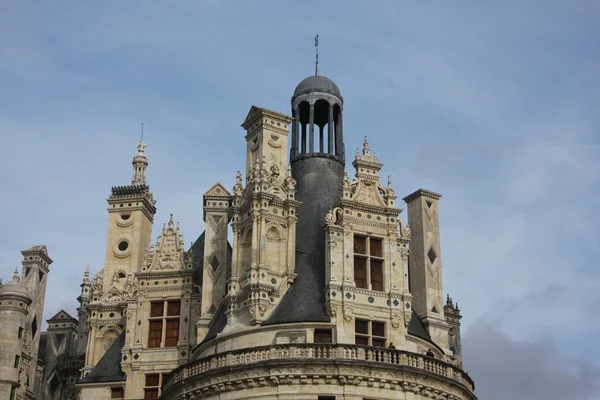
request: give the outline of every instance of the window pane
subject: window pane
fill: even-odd
[[[150,316],[153,317],[159,317],[163,316],[164,302],[160,301],[162,302],[155,302],[151,303],[151,311]]]
[[[374,336],[385,337],[385,323],[379,322],[372,322],[372,335]]]
[[[148,347],[160,347],[162,335],[162,321],[150,321],[149,334]]]
[[[316,329],[314,333],[314,343],[332,343],[332,330]]]
[[[382,241],[383,240],[379,239],[370,238],[370,255],[378,257],[383,257],[383,252]]]
[[[155,389],[145,389],[145,394],[144,399],[158,399],[158,388],[153,388]]]
[[[369,323],[368,321],[360,320],[356,319],[358,320],[355,320],[355,333],[360,334],[367,334],[368,336],[368,327]]]
[[[361,288],[368,288],[367,283],[366,263],[366,259],[355,257],[354,260],[354,278],[356,287]]]
[[[175,320],[167,320],[167,326],[166,335],[165,346],[176,346],[178,342],[179,334],[179,320],[177,319]]]
[[[111,388],[111,399],[123,399],[124,395],[123,388]]]
[[[364,237],[356,236],[355,234],[354,239],[354,253],[364,254],[368,254],[366,252],[366,238]]]
[[[381,347],[385,347],[385,339],[381,339],[373,338],[372,341],[372,345],[375,346]]]
[[[167,315],[170,316],[176,316],[180,315],[180,301],[169,301],[167,307]]]
[[[355,339],[355,344],[360,345],[369,345],[368,337],[356,336]]]
[[[147,387],[151,387],[155,386],[158,387],[159,385],[159,374],[147,374],[146,377],[145,386]]]
[[[383,284],[383,261],[371,259],[371,286],[372,290],[379,291],[384,291]]]

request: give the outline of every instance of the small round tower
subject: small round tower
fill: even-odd
[[[25,343],[26,319],[28,312],[27,308],[32,303],[27,287],[21,283],[16,268],[12,281],[8,282],[0,287],[0,398],[10,398],[11,394],[24,382],[20,382],[19,372],[24,343]]]

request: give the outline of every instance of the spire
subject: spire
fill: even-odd
[[[86,268],[84,275],[83,281],[81,282],[85,285],[88,285],[90,283],[89,278],[90,272],[89,268],[89,264]]]
[[[145,178],[146,172],[146,168],[148,164],[148,159],[144,151],[146,146],[143,140],[143,123],[142,126],[142,135],[137,147],[138,152],[133,159],[132,163],[133,167],[133,173],[132,184],[146,184]]]
[[[12,281],[15,282],[20,282],[20,280],[18,272],[18,267],[16,267],[13,275]]]
[[[363,146],[363,156],[370,156],[370,147],[368,141],[367,136],[364,137]]]
[[[315,40],[316,59],[315,68],[315,76],[318,76],[319,74],[319,68],[318,53],[319,35],[317,34],[314,40]]]

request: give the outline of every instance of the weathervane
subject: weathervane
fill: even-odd
[[[314,41],[315,41],[316,56],[315,75],[316,76],[320,75],[319,74],[319,70],[318,51],[319,37],[318,33],[315,37]]]

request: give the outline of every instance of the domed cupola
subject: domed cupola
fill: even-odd
[[[290,153],[290,159],[291,163],[300,158],[313,157],[321,157],[332,158],[344,164],[344,150],[342,120],[343,98],[337,85],[330,79],[318,73],[318,52],[314,76],[309,77],[301,81],[296,88],[291,100],[292,111],[294,118],[292,126],[292,141]]]

